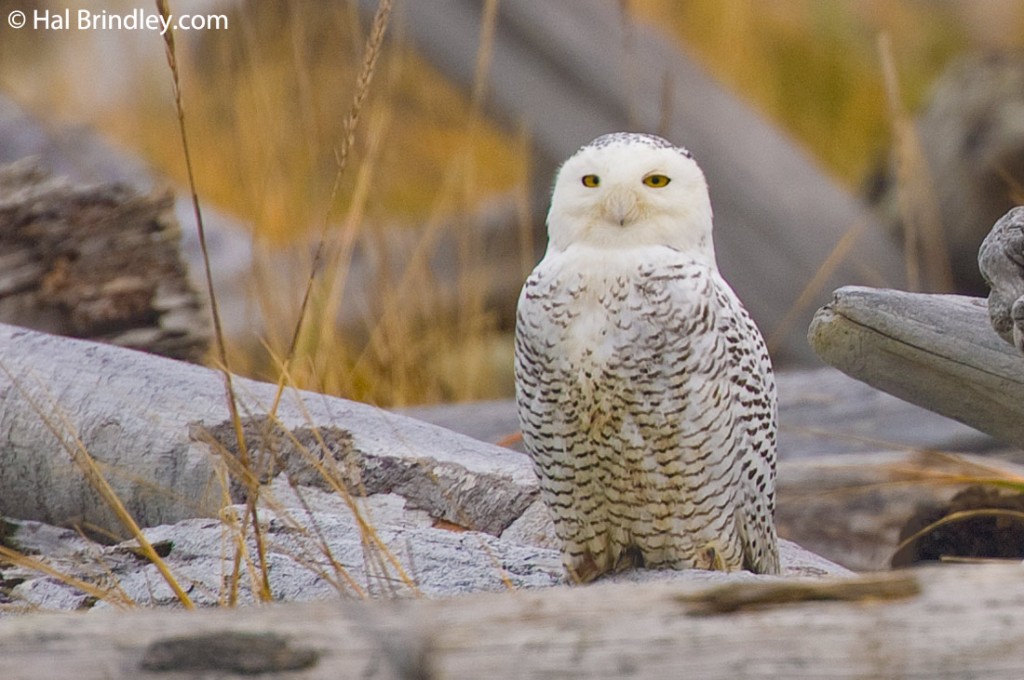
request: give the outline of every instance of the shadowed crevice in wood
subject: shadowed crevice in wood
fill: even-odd
[[[153,672],[224,672],[248,675],[301,670],[311,668],[317,665],[320,655],[317,651],[306,647],[291,645],[287,638],[271,633],[248,633],[225,631],[212,634],[178,637],[156,640],[146,648],[140,666],[143,670]]]
[[[262,416],[243,419],[243,428],[250,457],[254,464],[253,472],[260,483],[265,485],[281,472],[295,485],[317,487],[330,492],[334,487],[323,473],[330,475],[338,485],[355,497],[394,493],[404,498],[408,508],[427,511],[434,519],[497,536],[516,520],[537,497],[537,487],[520,485],[499,474],[478,473],[454,462],[442,462],[427,456],[379,456],[357,448],[350,432],[337,426],[297,427],[286,431]],[[216,442],[212,452],[225,451],[238,458],[238,446],[232,422],[212,426],[193,424],[190,428],[190,439],[210,444]],[[245,485],[237,479],[232,479],[231,494],[234,503],[245,502]]]

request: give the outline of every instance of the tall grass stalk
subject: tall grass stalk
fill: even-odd
[[[912,118],[904,108],[892,52],[891,38],[883,33],[879,38],[878,45],[893,131],[893,141],[898,201],[903,227],[905,264],[908,288],[912,291],[927,290],[934,292],[948,292],[954,289],[951,263],[929,169]]]
[[[227,402],[239,447],[239,455],[243,465],[248,466],[250,462],[233,383],[209,257],[205,231],[189,146],[174,37],[173,26],[164,32],[165,53],[171,76],[175,109],[193,209],[204,266],[204,272],[214,328],[214,335],[218,366],[224,381]],[[260,564],[263,577],[260,598],[267,602],[272,599],[265,549],[257,511],[258,485],[250,489],[248,510],[260,558]],[[171,13],[166,0],[156,0],[157,10],[167,24],[171,24]]]
[[[304,324],[306,320],[315,283],[324,260],[328,241],[327,235],[331,222],[331,207],[336,199],[355,139],[356,131],[364,103],[367,97],[386,34],[393,6],[392,0],[380,0],[365,45],[361,67],[357,77],[353,100],[344,123],[342,140],[336,152],[336,170],[328,204],[324,214],[319,239],[292,336],[284,361],[284,370],[281,371],[274,403],[270,412],[275,414],[285,386],[284,378],[288,368],[294,360]]]

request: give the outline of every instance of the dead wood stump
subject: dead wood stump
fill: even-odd
[[[207,350],[210,336],[208,316],[201,299],[189,284],[179,248],[180,235],[173,213],[173,196],[163,192],[141,195],[121,184],[80,185],[52,176],[30,160],[0,167],[0,321],[60,335],[95,340],[194,362],[199,361]]]

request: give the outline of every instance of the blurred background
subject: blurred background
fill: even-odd
[[[298,386],[388,406],[510,397],[513,311],[520,283],[542,254],[547,191],[558,163],[596,135],[620,128],[656,131],[693,150],[710,178],[721,266],[769,338],[780,366],[813,364],[803,340],[808,317],[837,284],[852,283],[985,294],[972,264],[979,240],[1016,197],[1024,174],[1024,80],[1014,52],[1024,43],[1024,4],[1010,0],[575,0],[571,2],[403,0],[386,17],[386,35],[363,99],[353,109],[377,1],[293,2],[194,0],[170,3],[170,12],[226,16],[224,30],[176,31],[183,107],[198,195],[225,244],[213,264],[229,333],[229,366],[239,373],[274,380],[288,351],[317,244],[323,233],[327,245],[307,321],[289,369]],[[141,159],[154,184],[187,196],[188,184],[163,39],[152,31],[13,29],[9,12],[78,11],[70,1],[0,0],[0,93],[63,142],[97,136],[125,168]],[[150,2],[114,1],[82,4],[93,12],[156,14]],[[0,124],[0,161],[26,147],[18,129]],[[106,170],[78,165],[83,180],[114,180]],[[187,210],[178,212],[187,247],[194,229]],[[351,148],[346,145],[346,121],[356,120]]]

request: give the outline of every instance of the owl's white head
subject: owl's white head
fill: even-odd
[[[688,151],[654,135],[635,133],[614,133],[602,136],[581,148],[562,165],[556,179],[548,218],[549,248],[562,252],[575,243],[610,248],[665,245],[691,254],[696,258],[714,264],[712,237],[712,211],[704,175]]]

